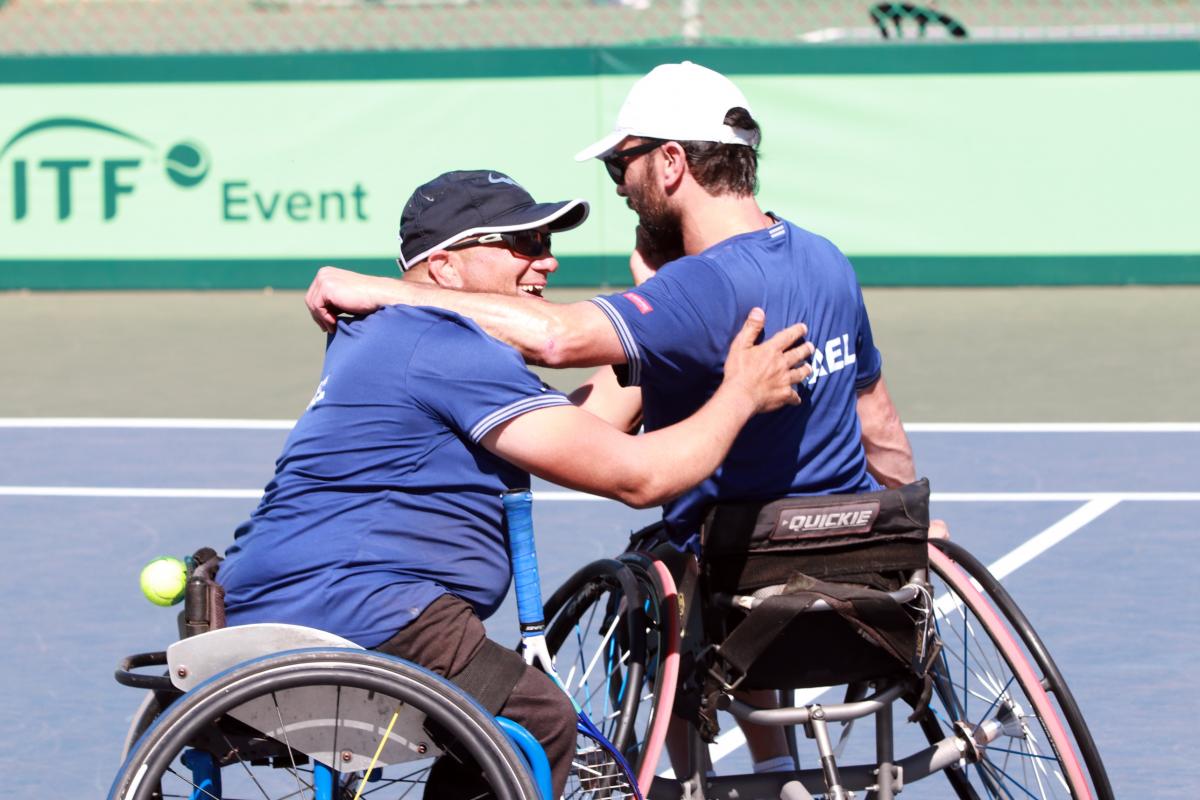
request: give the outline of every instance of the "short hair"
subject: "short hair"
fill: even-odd
[[[679,142],[684,150],[689,168],[699,185],[711,194],[755,195],[758,189],[757,165],[758,161],[758,142],[761,137],[760,127],[746,108],[736,107],[729,110],[724,119],[724,124],[740,130],[751,132],[756,145],[728,144],[712,142],[689,141]]]

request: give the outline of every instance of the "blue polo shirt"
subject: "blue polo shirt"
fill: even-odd
[[[697,533],[706,507],[717,501],[764,500],[791,495],[854,493],[880,488],[867,471],[856,407],[857,392],[878,381],[882,365],[853,268],[843,254],[829,241],[782,220],[772,227],[728,238],[702,253],[670,262],[637,289],[592,300],[612,321],[628,361],[617,373],[623,383],[642,387],[644,426],[650,432],[687,418],[712,396],[722,380],[724,363],[730,343],[755,305],[766,310],[765,338],[798,321],[808,324],[808,340],[816,345],[813,376],[799,389],[803,403],[753,418],[740,433],[723,465],[706,481],[664,506],[664,518],[675,542],[683,543]]]
[[[491,454],[478,442],[497,425],[533,410],[570,402],[531,373],[518,353],[457,314],[437,309],[390,306],[365,317],[341,321],[328,343],[322,377],[310,405],[291,432],[260,505],[238,531],[218,574],[225,591],[228,623],[285,622],[324,629],[371,648],[389,639],[442,593],[452,593],[468,601],[483,618],[498,608],[508,589],[510,572],[500,495],[504,490],[529,486],[529,475]]]

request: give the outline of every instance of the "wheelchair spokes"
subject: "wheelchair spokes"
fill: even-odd
[[[626,648],[620,647],[616,637],[621,619],[621,605],[616,598],[610,598],[607,603],[593,603],[584,618],[575,623],[569,636],[575,647],[562,660],[556,659],[556,670],[563,670],[566,661],[570,665],[562,680],[564,689],[593,721],[612,719],[621,705],[626,687],[626,669],[630,654]]]
[[[290,798],[334,800],[419,798],[436,780],[443,795],[467,797],[484,794],[510,800],[529,800],[539,794],[527,767],[490,715],[446,681],[409,663],[374,653],[348,650],[298,650],[252,661],[215,676],[185,694],[155,721],[136,744],[114,783],[110,798],[133,800],[184,798],[195,800],[284,800]]]
[[[986,597],[957,562],[937,548],[931,548],[937,631],[943,647],[933,671],[935,700],[930,704],[943,726],[958,731],[966,749],[962,776],[978,796],[1000,798],[1093,798],[1093,788],[1077,751],[1083,748],[1063,723],[1059,710],[1045,689],[1055,686],[1033,661],[1020,641],[1025,635],[1036,636],[1014,624],[1006,609],[1007,598]],[[1098,791],[1108,783],[1102,777],[1095,781]]]

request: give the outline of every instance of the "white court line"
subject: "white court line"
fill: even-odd
[[[968,503],[991,502],[1086,502],[1111,500],[1115,502],[1128,501],[1168,502],[1175,501],[1200,502],[1200,492],[1095,492],[1077,491],[1075,492],[931,492],[931,502],[964,502]]]
[[[295,420],[206,419],[162,418],[0,418],[0,428],[121,428],[178,429],[287,430],[295,426]]]
[[[31,418],[0,418],[0,428],[104,428],[274,430],[287,430],[294,426],[296,420],[274,420],[194,418]],[[991,433],[1157,433],[1200,432],[1200,423],[1192,422],[1055,423],[1018,422],[1014,423],[909,423],[904,426],[908,432]]]
[[[262,494],[261,489],[218,488],[210,489],[188,488],[42,486],[0,485],[0,496],[75,497],[193,499],[258,499]],[[1016,503],[1025,502],[1199,502],[1200,492],[963,492],[933,492],[930,498],[934,502],[1012,502]],[[540,490],[534,492],[534,499],[543,502],[608,502],[607,498],[575,491],[563,490]]]
[[[1108,497],[1094,499],[1023,543],[989,565],[988,569],[997,580],[1001,580],[1053,546],[1061,542],[1118,504],[1120,499]],[[740,728],[733,728],[717,738],[716,742],[709,748],[713,764],[745,745],[745,738]],[[797,692],[796,705],[803,705],[814,700],[831,687],[824,687]],[[674,778],[673,769],[660,773],[661,777]]]
[[[909,423],[904,426],[907,432],[964,433],[1150,433],[1200,432],[1200,423],[1192,422],[1133,422],[1111,423],[1042,423],[1023,422],[1019,423]]]
[[[1094,499],[1017,547],[988,566],[989,571],[999,581],[1056,544],[1062,541],[1118,504],[1120,499],[1108,498]]]
[[[262,489],[205,489],[171,488],[105,487],[6,486],[0,486],[0,496],[57,497],[129,498],[178,499],[258,499],[263,495]]]
[[[122,487],[28,486],[0,486],[0,496],[60,497],[134,498],[175,499],[259,499],[263,493],[261,489],[216,488],[212,489],[184,488]],[[607,498],[571,491],[536,491],[533,498],[540,501],[607,502]]]

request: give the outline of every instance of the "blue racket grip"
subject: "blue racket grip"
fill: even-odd
[[[505,492],[502,498],[508,527],[510,554],[513,570],[519,620],[523,631],[530,630],[539,630],[544,627],[543,611],[532,519],[532,492],[526,489]]]

